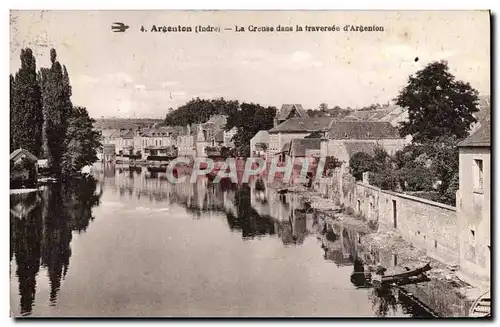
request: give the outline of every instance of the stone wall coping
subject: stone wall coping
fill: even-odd
[[[375,186],[368,184],[360,182],[356,182],[356,186],[357,185],[365,187],[398,197],[411,200],[418,202],[419,202],[451,211],[456,211],[456,207],[437,202],[422,198],[406,194],[391,191],[387,190],[383,190]]]

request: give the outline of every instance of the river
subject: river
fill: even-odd
[[[167,317],[172,316],[233,316],[412,317],[426,317],[430,314],[395,289],[381,295],[370,288],[358,287],[351,277],[355,269],[355,256],[338,236],[325,230],[322,220],[305,210],[297,196],[276,194],[270,189],[258,190],[252,185],[212,184],[202,178],[196,183],[171,184],[162,173],[152,174],[146,171],[130,171],[125,167],[95,165],[92,171],[94,177],[65,183],[45,186],[39,192],[11,196],[10,304],[12,316],[58,317],[115,316]]]

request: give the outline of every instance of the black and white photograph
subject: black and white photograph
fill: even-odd
[[[47,10],[11,9],[9,14],[10,186],[10,316],[17,321],[26,318],[359,318],[383,319],[492,318],[491,129],[492,13],[488,10]]]

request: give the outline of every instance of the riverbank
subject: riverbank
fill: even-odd
[[[426,255],[425,251],[418,249],[407,242],[394,230],[381,230],[378,225],[351,214],[349,209],[345,208],[339,203],[301,185],[296,185],[288,187],[281,185],[281,187],[291,193],[297,193],[321,217],[331,223],[341,225],[345,228],[360,231],[357,247],[357,254],[365,264],[373,267],[379,265],[385,268],[404,267],[418,267],[430,262],[432,269],[426,273],[430,281],[406,285],[400,287],[406,294],[434,312],[438,317],[461,317],[468,316],[470,308],[479,295],[480,291],[460,279],[457,275],[458,267],[444,264]],[[272,187],[280,187],[277,183]]]

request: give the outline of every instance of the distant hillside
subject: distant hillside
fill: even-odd
[[[154,125],[155,124],[163,123],[164,121],[163,119],[141,118],[103,118],[99,119],[95,119],[94,128],[101,130],[104,129],[134,129],[139,127],[142,128]]]

